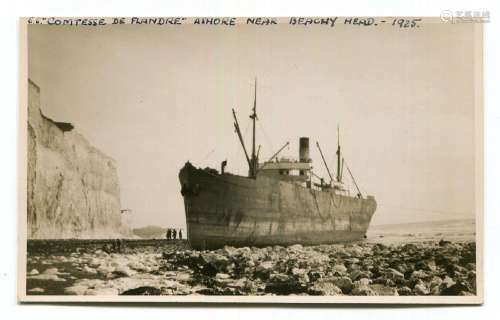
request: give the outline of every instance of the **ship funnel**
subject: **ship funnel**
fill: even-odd
[[[299,140],[299,161],[302,162],[310,162],[309,151],[309,138],[307,137],[301,137]]]

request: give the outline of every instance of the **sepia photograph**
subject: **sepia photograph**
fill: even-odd
[[[334,303],[479,304],[483,303],[483,158],[482,43],[484,15],[473,22],[441,17],[429,18],[407,17],[167,17],[25,18],[21,20],[22,59],[20,116],[21,140],[19,215],[19,300],[27,301]]]

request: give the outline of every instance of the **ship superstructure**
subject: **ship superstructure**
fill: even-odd
[[[257,116],[257,97],[255,84],[254,103],[250,117],[253,123],[251,154],[248,154],[235,112],[233,108],[234,126],[248,164],[248,176],[235,175],[225,171],[226,162],[222,161],[220,171],[209,168],[202,169],[194,167],[190,162],[186,163],[179,173],[182,194],[184,201],[188,235],[188,239],[192,247],[198,249],[212,249],[226,246],[256,246],[302,244],[308,245],[358,240],[364,237],[376,208],[376,202],[373,196],[363,196],[341,152],[339,133],[337,128],[336,174],[334,178],[327,164],[319,143],[316,144],[329,177],[328,181],[316,175],[312,170],[312,162],[310,158],[309,138],[303,136],[299,140],[299,159],[295,160],[278,156],[282,150],[290,144],[288,142],[267,161],[259,162],[259,151],[256,147],[255,135]],[[343,182],[344,166],[356,187],[356,194],[352,195]]]

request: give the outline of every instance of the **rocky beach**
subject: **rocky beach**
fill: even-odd
[[[422,241],[394,244],[373,243],[369,241],[356,243],[312,246],[293,245],[288,247],[277,246],[260,248],[252,247],[233,248],[229,247],[211,251],[190,250],[187,241],[169,241],[158,240],[28,240],[27,279],[27,294],[60,295],[326,295],[330,296],[343,295],[365,296],[382,295],[476,295],[476,247],[474,241]]]

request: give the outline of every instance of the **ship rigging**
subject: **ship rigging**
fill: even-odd
[[[328,183],[313,172],[312,161],[309,155],[309,137],[299,137],[299,161],[277,156],[290,144],[287,142],[265,162],[259,162],[260,147],[256,144],[257,100],[257,83],[255,79],[254,100],[250,118],[252,122],[252,139],[250,149],[245,143],[234,108],[233,110],[234,126],[248,165],[248,175],[244,176],[225,172],[226,160],[221,163],[221,172],[211,168],[196,168],[188,160],[178,174],[185,207],[189,244],[196,249],[213,249],[225,246],[257,246],[302,244],[307,245],[352,241],[364,238],[377,205],[373,196],[362,196],[359,188],[346,161],[342,156],[340,142],[340,129],[337,127],[336,174],[334,178],[319,143],[316,144],[329,177]],[[351,177],[358,191],[357,196],[351,196],[345,186],[342,173],[344,166]],[[320,183],[313,182],[313,178],[320,178]]]
[[[259,155],[261,147],[260,144],[256,153],[256,121],[258,120],[257,111],[257,79],[255,79],[254,86],[254,98],[252,112],[249,117],[252,122],[252,150],[249,156],[236,114],[236,110],[232,109],[234,124],[234,128],[239,140],[248,165],[248,177],[255,179],[257,175],[265,170],[272,170],[273,163],[282,163],[284,166],[288,161],[289,167],[281,166],[279,173],[282,175],[288,175],[291,170],[298,169],[300,174],[306,177],[305,183],[308,188],[316,187],[322,190],[332,189],[336,192],[342,194],[349,194],[349,189],[345,187],[343,180],[343,172],[345,166],[353,183],[357,191],[357,197],[363,197],[358,185],[341,152],[340,137],[340,127],[337,126],[336,174],[335,179],[331,172],[319,143],[315,142],[324,165],[329,177],[329,183],[325,183],[325,179],[312,171],[312,166],[305,168],[299,165],[300,169],[288,159],[279,159],[278,155],[290,144],[287,142],[264,163],[259,164]],[[300,159],[299,163],[305,162],[309,164],[312,160],[308,158]],[[307,139],[307,150],[308,148],[308,138],[301,138],[301,143],[306,144],[305,140]],[[312,183],[312,177],[319,179],[320,183]]]

